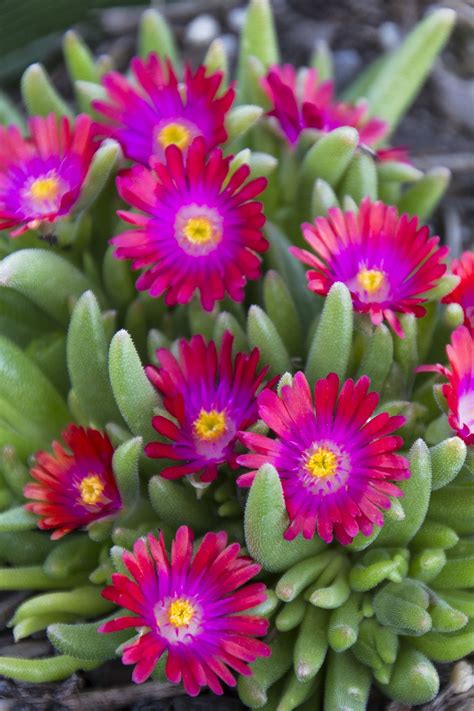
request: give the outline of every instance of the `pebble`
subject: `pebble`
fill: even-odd
[[[230,33],[226,33],[221,35],[219,39],[222,43],[224,47],[226,55],[229,61],[232,61],[236,57],[238,49],[238,40],[236,36]]]
[[[220,26],[217,20],[211,15],[207,14],[203,14],[198,16],[189,23],[186,29],[185,36],[185,40],[190,44],[196,46],[206,46],[218,36],[220,32]]]
[[[381,24],[378,30],[379,40],[381,47],[386,51],[392,50],[399,46],[401,39],[400,27],[394,22],[388,21]]]
[[[340,87],[343,86],[349,82],[361,68],[362,63],[362,59],[357,51],[352,49],[345,49],[333,51],[334,69],[336,85]]]
[[[229,11],[227,18],[227,23],[230,30],[238,34],[240,33],[243,27],[245,21],[246,11],[246,7],[236,7]]]
[[[474,685],[474,670],[472,665],[465,660],[461,660],[454,665],[451,672],[451,684],[453,691],[457,694],[462,694],[468,692]]]

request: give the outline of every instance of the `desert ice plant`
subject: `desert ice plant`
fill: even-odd
[[[389,697],[413,705],[435,697],[440,683],[434,662],[452,662],[474,649],[474,531],[470,509],[473,486],[473,253],[449,254],[425,223],[446,189],[450,174],[441,168],[424,175],[411,164],[408,150],[391,145],[391,136],[448,37],[455,17],[451,10],[435,9],[390,55],[369,68],[337,99],[327,54],[316,52],[309,68],[296,69],[281,62],[269,1],[251,0],[242,33],[237,80],[231,84],[223,44],[215,40],[198,69],[182,68],[169,28],[156,10],[145,11],[140,26],[138,52],[126,77],[95,57],[75,33],[67,33],[63,50],[76,97],[73,108],[61,98],[41,66],[28,67],[20,84],[30,123],[10,109],[0,156],[0,561],[0,589],[36,591],[18,606],[10,622],[16,640],[45,629],[58,654],[36,660],[0,656],[0,673],[24,681],[53,681],[120,656],[138,684],[152,676],[180,683],[191,696],[207,686],[216,694],[233,685],[250,708],[364,709],[373,683]]]

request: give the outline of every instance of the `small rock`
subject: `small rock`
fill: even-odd
[[[474,79],[463,79],[444,68],[442,64],[438,64],[433,73],[432,78],[437,90],[435,97],[439,105],[441,110],[449,116],[452,122],[463,125],[471,131],[474,131],[474,114],[473,110],[474,102]]]
[[[472,666],[469,662],[463,660],[456,663],[453,667],[451,673],[451,684],[453,691],[457,694],[462,694],[468,692],[474,685],[474,670]]]
[[[358,52],[352,49],[345,49],[343,50],[336,50],[333,54],[335,78],[337,87],[343,86],[350,81],[361,67],[362,60]]]
[[[335,22],[317,21],[305,17],[303,20],[299,20],[293,24],[286,27],[283,31],[283,39],[294,52],[301,53],[306,56],[311,53],[315,45],[319,40],[323,39],[330,43],[335,32],[336,26]]]
[[[220,36],[220,40],[223,44],[226,55],[229,61],[233,61],[237,54],[238,46],[238,41],[236,36],[230,33],[225,33]]]
[[[401,36],[400,29],[396,23],[388,21],[381,24],[378,31],[380,44],[384,50],[389,51],[398,47],[401,41]]]
[[[243,27],[245,21],[246,11],[246,7],[236,7],[229,11],[227,18],[227,23],[230,30],[238,34],[240,33]]]
[[[185,36],[185,40],[190,44],[196,46],[206,46],[216,38],[220,31],[220,26],[216,19],[212,16],[207,14],[203,14],[198,16],[190,22],[186,29]]]

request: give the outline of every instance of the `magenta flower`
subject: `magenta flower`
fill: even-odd
[[[460,304],[464,312],[464,323],[474,334],[474,252],[470,251],[464,252],[459,260],[453,260],[451,267],[452,273],[460,277],[460,281],[456,288],[448,295],[442,299],[443,303],[456,303]]]
[[[376,151],[376,155],[379,161],[393,161],[406,163],[411,164],[408,151],[405,146],[400,146],[392,147],[388,146],[390,147],[378,148]]]
[[[368,106],[365,101],[354,104],[335,101],[333,81],[320,82],[316,68],[307,69],[300,92],[297,87],[297,77],[295,68],[288,64],[280,66],[276,65],[271,68],[262,83],[272,105],[268,115],[274,117],[290,145],[295,145],[302,130],[306,128],[314,128],[326,133],[342,126],[352,126],[359,132],[360,142],[370,146],[382,139],[388,133],[388,124],[382,120],[368,117]]]
[[[12,238],[30,229],[36,229],[44,223],[51,223],[68,214],[78,199],[96,147],[93,141],[92,122],[87,115],[79,115],[73,127],[66,117],[59,119],[52,114],[45,118],[37,116],[29,120],[30,138],[24,138],[16,126],[0,127],[0,230],[15,228],[11,233]]]
[[[219,96],[223,77],[221,72],[206,75],[206,68],[202,65],[193,73],[189,66],[185,68],[184,83],[181,87],[170,61],[163,62],[153,53],[145,60],[135,57],[131,64],[136,82],[131,82],[117,72],[111,72],[104,77],[103,82],[108,94],[108,101],[98,100],[93,103],[94,108],[105,116],[109,123],[99,127],[100,132],[117,140],[121,145],[125,155],[135,161],[147,165],[151,156],[163,159],[165,150],[169,145],[175,145],[185,153],[195,136],[202,136],[208,150],[227,140],[227,133],[223,123],[234,99],[235,93],[233,88],[229,88]]]
[[[53,442],[53,455],[46,452],[39,452],[36,456],[36,464],[30,472],[36,482],[27,484],[24,489],[25,497],[34,500],[24,505],[26,509],[39,516],[38,527],[45,530],[54,529],[51,538],[55,540],[76,529],[84,527],[95,521],[117,513],[123,507],[112,468],[113,448],[107,435],[93,429],[86,429],[72,424],[61,434],[70,452],[66,451],[59,442]]]
[[[346,379],[339,394],[339,378],[334,372],[316,383],[313,402],[309,385],[303,373],[299,372],[294,376],[293,385],[283,386],[280,399],[273,391],[263,391],[258,397],[259,417],[276,433],[276,439],[250,432],[241,434],[242,441],[254,452],[238,457],[238,463],[254,470],[240,476],[237,481],[240,486],[250,486],[259,468],[266,463],[272,464],[279,473],[290,523],[284,535],[290,541],[300,533],[309,540],[317,533],[328,544],[334,537],[345,546],[361,531],[365,536],[371,535],[374,525],[383,525],[382,509],[390,509],[392,496],[402,496],[402,491],[390,481],[409,477],[408,461],[394,452],[402,446],[404,440],[391,434],[404,423],[404,418],[383,413],[372,416],[380,399],[376,392],[368,392],[370,381],[366,375],[356,381]]]
[[[226,463],[235,469],[237,433],[248,428],[257,421],[256,393],[266,375],[267,367],[258,371],[259,352],[256,348],[250,353],[239,353],[232,359],[233,336],[229,332],[225,332],[219,354],[213,341],[207,344],[201,335],[193,336],[189,342],[184,339],[179,343],[179,360],[167,349],[160,349],[157,354],[161,367],[150,366],[145,370],[150,380],[162,396],[164,406],[170,415],[176,420],[176,424],[166,417],[155,416],[152,423],[157,432],[169,441],[149,443],[145,449],[147,456],[154,458],[166,458],[180,462],[175,466],[168,466],[161,471],[161,476],[171,480],[196,472],[204,483],[214,480],[217,476],[219,466]]]
[[[199,290],[204,309],[211,310],[217,300],[223,299],[227,291],[234,301],[242,301],[247,280],[260,277],[260,254],[269,247],[261,231],[265,221],[261,203],[252,200],[266,187],[266,179],[261,177],[244,184],[250,173],[248,166],[243,165],[229,177],[230,157],[224,158],[220,149],[214,149],[208,156],[204,139],[198,138],[192,142],[185,158],[180,149],[172,145],[165,150],[165,163],[152,160],[153,172],[141,166],[136,166],[122,174],[117,180],[119,194],[131,205],[147,213],[121,212],[122,218],[136,227],[112,239],[117,249],[115,254],[118,259],[131,259],[134,269],[149,268],[137,279],[137,288],[155,297],[164,294],[167,305],[184,304],[189,302],[195,290]]]
[[[404,214],[399,216],[395,207],[364,198],[356,215],[351,211],[343,212],[338,208],[330,208],[327,218],[317,217],[313,225],[304,224],[302,228],[305,239],[312,248],[314,253],[295,247],[290,248],[290,252],[302,262],[312,267],[307,273],[308,286],[311,291],[325,296],[335,282],[343,282],[350,290],[355,311],[369,313],[374,326],[386,319],[398,336],[403,337],[401,325],[396,313],[413,313],[417,318],[425,315],[425,309],[421,304],[426,301],[426,293],[434,287],[446,271],[446,266],[443,261],[448,251],[448,247],[438,247],[439,237],[429,237],[428,226],[418,227],[418,219]]]
[[[195,697],[206,684],[216,694],[223,694],[222,682],[235,687],[236,681],[231,669],[248,677],[251,673],[248,663],[270,654],[270,649],[261,641],[253,638],[267,633],[268,621],[260,617],[240,614],[266,600],[265,584],[259,583],[244,585],[260,571],[260,566],[249,558],[240,555],[240,546],[236,543],[227,546],[227,534],[223,532],[206,534],[193,555],[193,534],[185,525],[177,530],[169,559],[161,532],[158,541],[151,533],[144,539],[137,539],[132,553],[126,551],[122,557],[130,576],[118,573],[112,574],[112,585],[103,590],[103,597],[134,613],[102,624],[99,632],[113,632],[127,628],[136,628],[140,635],[125,647],[122,658],[123,664],[136,664],[132,679],[138,684],[146,680],[163,654],[167,654],[165,673],[170,682],[177,684],[182,681],[188,694]]]
[[[442,390],[447,402],[449,410],[448,420],[451,427],[456,433],[461,438],[469,445],[474,445],[474,333],[464,326],[460,326],[451,334],[451,343],[446,347],[450,369],[440,364],[417,367],[417,372],[439,372],[448,379],[448,383],[443,385]]]

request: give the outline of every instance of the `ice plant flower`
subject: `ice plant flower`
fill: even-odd
[[[208,150],[227,140],[227,134],[224,124],[226,115],[234,100],[235,92],[231,87],[219,95],[223,78],[222,72],[207,74],[205,66],[201,66],[193,73],[189,66],[185,67],[184,82],[181,87],[169,59],[165,63],[154,54],[150,54],[147,59],[133,58],[131,65],[135,79],[133,83],[117,72],[111,72],[104,77],[103,83],[108,95],[106,100],[96,100],[93,107],[108,119],[108,123],[99,127],[101,133],[112,137],[120,143],[125,155],[132,160],[147,165],[151,155],[163,159],[165,150],[170,145],[175,145],[185,153],[195,136],[203,136]]]
[[[335,282],[343,282],[350,289],[355,310],[369,314],[374,326],[386,319],[398,336],[403,337],[403,331],[396,313],[411,313],[420,318],[426,313],[422,303],[426,301],[426,293],[434,287],[447,268],[443,261],[448,251],[448,247],[438,247],[439,237],[430,237],[428,226],[418,226],[418,219],[404,214],[399,216],[396,208],[379,201],[374,202],[365,197],[357,214],[350,211],[343,212],[338,208],[330,208],[327,217],[317,217],[313,225],[307,223],[302,226],[303,234],[314,253],[295,247],[290,248],[290,252],[302,262],[312,267],[307,273],[308,286],[311,291],[325,296]]]
[[[446,349],[449,362],[449,369],[441,364],[420,366],[416,371],[421,372],[438,372],[446,377],[448,381],[441,389],[446,399],[449,410],[448,419],[450,425],[457,435],[469,445],[474,445],[474,333],[465,326],[460,326],[451,334],[451,342]]]
[[[280,397],[271,390],[263,391],[258,397],[259,417],[276,433],[276,440],[250,431],[241,435],[243,442],[252,452],[238,457],[238,463],[254,470],[240,476],[237,481],[240,486],[250,486],[259,467],[266,463],[272,464],[279,473],[290,523],[283,537],[291,541],[300,533],[309,540],[317,533],[328,544],[334,537],[343,545],[350,543],[359,532],[370,536],[374,525],[383,525],[383,510],[391,507],[390,497],[400,496],[402,492],[392,481],[409,477],[408,461],[394,452],[404,444],[402,438],[391,434],[404,423],[404,418],[383,413],[372,416],[380,400],[377,393],[369,392],[370,380],[366,375],[356,381],[346,379],[339,393],[339,378],[333,372],[315,384],[313,403],[310,387],[303,373],[299,371],[294,377],[292,385],[283,386]]]
[[[157,356],[161,367],[149,366],[146,370],[148,377],[163,398],[163,404],[168,413],[175,419],[176,424],[166,417],[156,415],[152,422],[155,429],[168,442],[152,442],[146,445],[145,451],[148,457],[174,459],[178,464],[163,468],[161,476],[172,479],[195,473],[200,475],[201,481],[210,482],[217,477],[218,467],[225,463],[235,468],[237,433],[256,423],[257,417],[256,393],[266,374],[268,368],[258,369],[259,352],[256,348],[250,353],[238,353],[234,360],[232,356],[233,335],[225,331],[219,353],[214,342],[206,343],[201,335],[193,336],[190,341],[180,340],[178,359],[167,349],[158,349]]]
[[[187,526],[181,526],[177,532],[168,557],[162,533],[157,540],[152,534],[135,542],[133,552],[125,552],[122,559],[131,577],[118,573],[112,574],[112,584],[102,592],[105,598],[131,611],[133,615],[121,617],[103,624],[98,630],[105,633],[135,627],[139,632],[139,637],[125,646],[122,658],[123,664],[136,664],[132,679],[138,684],[146,680],[163,654],[167,654],[165,672],[170,682],[177,684],[182,681],[188,694],[195,697],[206,684],[216,694],[223,694],[222,682],[235,687],[236,681],[231,670],[247,676],[252,673],[247,663],[270,654],[269,648],[261,641],[254,638],[266,634],[269,622],[261,617],[240,614],[266,600],[265,584],[259,583],[245,584],[260,571],[260,566],[249,558],[241,555],[239,543],[227,545],[227,533],[207,533],[193,555],[193,534]]]
[[[464,312],[464,323],[474,334],[474,252],[470,251],[464,252],[459,260],[453,260],[451,264],[451,270],[453,274],[460,277],[460,281],[456,288],[448,295],[442,299],[443,303],[456,303],[460,304]]]
[[[51,538],[55,540],[76,529],[84,527],[95,521],[116,513],[123,507],[112,468],[113,447],[107,435],[93,429],[87,429],[71,424],[62,432],[62,437],[69,451],[65,450],[61,443],[54,441],[52,446],[54,454],[39,452],[30,474],[36,481],[25,485],[24,496],[33,501],[24,505],[26,509],[39,516],[38,527],[45,530],[53,530]]]
[[[137,280],[137,288],[156,298],[164,294],[167,305],[184,304],[189,302],[195,290],[199,290],[204,309],[211,310],[217,300],[223,299],[227,291],[234,301],[242,301],[247,279],[257,279],[260,274],[260,254],[269,247],[261,231],[265,221],[261,203],[253,200],[266,187],[266,179],[261,177],[245,183],[251,170],[244,164],[229,177],[230,157],[224,157],[220,149],[214,149],[209,155],[203,138],[195,138],[186,155],[175,145],[168,146],[165,152],[165,162],[152,161],[153,171],[141,166],[135,166],[117,178],[118,191],[123,199],[134,207],[144,211],[146,215],[123,211],[119,213],[123,219],[132,224],[135,228],[111,239],[116,248],[115,256],[120,259],[131,259],[134,270],[148,267]]]
[[[0,229],[14,229],[10,236],[18,236],[27,230],[51,223],[68,214],[78,199],[97,144],[93,140],[92,120],[86,115],[78,116],[73,126],[66,117],[58,118],[52,114],[46,117],[35,116],[29,120],[30,138],[24,138],[16,126],[0,127]]]
[[[336,101],[334,97],[334,83],[329,80],[320,82],[317,70],[313,68],[307,69],[300,86],[295,68],[291,65],[287,64],[281,66],[273,65],[261,83],[272,105],[268,115],[276,119],[280,128],[290,145],[295,145],[302,130],[306,128],[312,128],[324,132],[329,132],[338,127],[349,126],[356,128],[360,137],[360,142],[369,146],[374,144],[385,136],[388,130],[388,125],[380,119],[368,117],[368,105],[364,102],[353,104]]]

